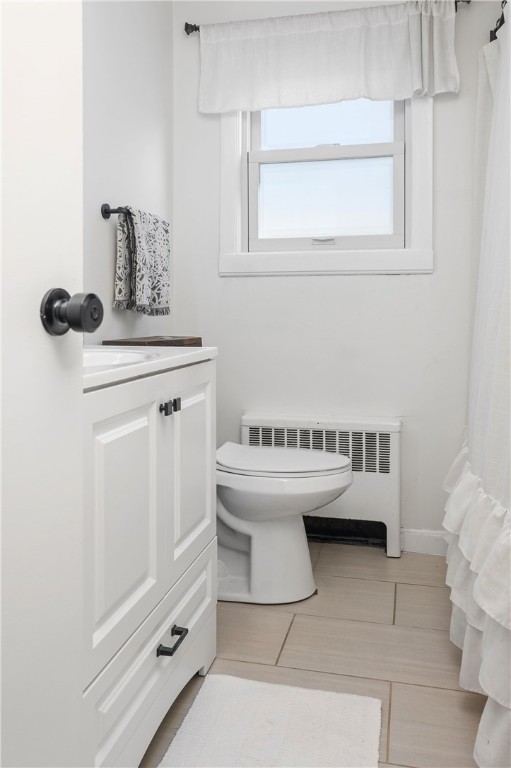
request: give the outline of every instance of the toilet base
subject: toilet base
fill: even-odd
[[[223,535],[223,526],[219,523],[218,538],[218,599],[224,601],[266,604],[279,604],[295,602],[308,598],[316,592],[309,551],[303,520],[300,514],[253,525],[245,524],[246,546],[233,546],[233,542]],[[229,514],[224,508],[222,517]]]

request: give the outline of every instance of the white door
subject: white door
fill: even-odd
[[[2,765],[71,766],[79,764],[83,749],[80,723],[82,701],[80,679],[82,604],[82,521],[81,360],[82,335],[71,331],[61,338],[48,336],[40,323],[39,306],[45,291],[57,286],[73,294],[82,290],[82,2],[27,2],[16,0],[2,4],[3,153],[1,330],[2,342],[2,554],[1,655]]]

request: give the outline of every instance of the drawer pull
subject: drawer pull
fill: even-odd
[[[173,407],[173,402],[174,401],[170,400],[168,402],[160,404],[159,409],[160,413],[162,413],[166,416],[171,416],[173,412],[174,408]]]
[[[171,647],[167,647],[161,644],[160,644],[156,650],[156,656],[172,656],[177,650],[186,637],[189,631],[188,628],[184,628],[174,625],[171,630],[171,635],[178,635],[179,637],[175,644]]]
[[[176,412],[181,411],[181,397],[175,398],[164,403],[160,404],[159,409],[160,413],[164,413],[165,416],[169,416]]]

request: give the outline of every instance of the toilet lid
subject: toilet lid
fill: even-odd
[[[227,442],[217,450],[217,465],[218,469],[238,474],[279,477],[306,477],[321,475],[339,474],[350,469],[350,459],[343,455],[316,450],[244,445]]]

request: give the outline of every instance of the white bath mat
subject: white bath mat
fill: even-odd
[[[262,766],[266,768],[286,767],[328,768],[377,768],[381,718],[381,701],[373,698],[273,684],[214,674],[207,677],[160,765],[166,768],[183,767],[220,768]]]

